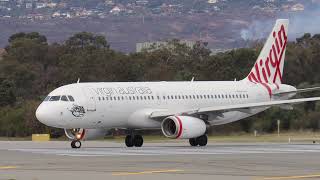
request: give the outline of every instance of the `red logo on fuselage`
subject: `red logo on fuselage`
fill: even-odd
[[[281,64],[282,58],[286,48],[287,42],[287,36],[284,25],[281,25],[281,26],[280,30],[276,33],[274,30],[273,35],[274,41],[271,47],[267,56],[268,57],[262,57],[266,58],[264,62],[263,59],[261,59],[256,62],[254,68],[250,73],[248,77],[249,81],[256,83],[259,83],[266,87],[269,93],[270,97],[271,97],[272,92],[270,86],[267,84],[276,84],[277,88],[278,87],[277,82],[276,82],[278,78],[281,84],[282,79]],[[274,73],[272,74],[271,70],[274,70]]]

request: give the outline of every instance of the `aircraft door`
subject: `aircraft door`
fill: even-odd
[[[93,88],[91,87],[85,87],[84,90],[86,98],[87,99],[86,102],[87,111],[96,111],[96,101],[94,95]]]

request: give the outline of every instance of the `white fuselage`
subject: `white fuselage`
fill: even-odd
[[[267,89],[260,84],[256,84],[246,81],[197,81],[193,82],[126,82],[94,83],[80,83],[72,84],[60,87],[51,92],[48,96],[56,96],[71,95],[75,101],[52,101],[48,100],[43,102],[39,107],[37,111],[37,116],[40,121],[47,125],[60,128],[88,128],[92,129],[99,128],[160,129],[161,121],[150,119],[146,114],[159,110],[168,110],[180,112],[200,108],[238,104],[261,102],[266,102],[272,100]],[[256,108],[249,113],[241,111],[235,111],[219,114],[207,114],[210,125],[217,125],[224,124],[239,120],[255,114],[267,109],[268,108]],[[279,91],[287,91],[294,87],[286,85],[281,85],[280,88],[271,87]]]

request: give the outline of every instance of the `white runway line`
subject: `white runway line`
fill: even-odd
[[[316,145],[253,145],[245,146],[241,145],[239,146],[235,145],[233,146],[226,146],[228,147],[220,146],[196,147],[153,147],[131,148],[92,148],[84,148],[75,150],[66,148],[67,149],[55,149],[25,148],[21,148],[9,149],[7,150],[35,153],[42,154],[46,154],[66,156],[86,156],[90,157],[99,156],[146,156],[171,155],[212,155],[235,154],[259,154],[282,153],[320,153],[320,146]]]

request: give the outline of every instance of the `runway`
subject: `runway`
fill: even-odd
[[[207,147],[189,147],[186,141],[175,143],[147,143],[141,148],[127,148],[121,143],[108,142],[104,141],[83,142],[83,148],[79,149],[71,149],[69,142],[57,141],[50,142],[2,141],[0,144],[0,180],[17,179],[31,180],[38,179],[81,179],[160,179],[206,179],[237,180],[241,179],[252,180],[303,179],[307,178],[312,179],[320,179],[320,145],[316,144],[287,144],[271,143],[221,144],[209,143]]]

